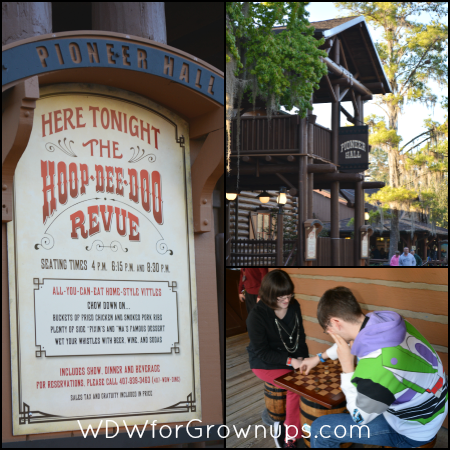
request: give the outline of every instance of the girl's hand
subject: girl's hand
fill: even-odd
[[[299,369],[301,364],[302,364],[302,361],[298,359],[302,359],[301,358],[297,359],[298,358],[292,358],[291,362],[292,366],[294,369],[295,370]]]

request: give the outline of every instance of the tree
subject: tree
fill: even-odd
[[[368,22],[375,27],[380,27],[384,30],[382,42],[375,44],[393,93],[378,97],[376,103],[385,113],[387,118],[386,131],[398,130],[398,118],[406,104],[413,102],[421,102],[432,108],[436,103],[438,98],[431,90],[428,83],[432,79],[442,86],[446,83],[448,70],[446,63],[447,56],[448,26],[438,20],[447,15],[447,2],[335,2],[335,6],[349,11],[350,15],[363,15]],[[389,185],[377,192],[378,201],[388,202],[392,211],[390,245],[390,258],[398,247],[398,230],[399,208],[407,204],[411,208],[415,208],[414,198],[418,198],[416,192],[403,186],[404,169],[402,165],[402,155],[398,145],[392,141],[384,146],[388,156],[389,172]],[[438,18],[425,25],[414,20],[411,16],[419,16],[424,12]]]
[[[318,89],[320,80],[327,72],[326,66],[319,58],[327,56],[326,52],[317,48],[324,43],[323,38],[319,41],[314,38],[314,29],[307,20],[308,13],[304,7],[309,3],[300,2],[226,2],[226,97],[228,152],[228,172],[231,140],[230,135],[230,125],[234,108],[237,104],[237,117],[239,126],[241,100],[245,92],[251,92],[251,100],[254,104],[257,97],[266,101],[268,117],[283,104],[289,110],[295,106],[299,108],[299,116],[305,117],[308,109],[312,109],[310,101],[314,89]],[[276,26],[283,26],[287,29],[275,35],[271,30]]]

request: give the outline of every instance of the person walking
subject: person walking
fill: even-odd
[[[416,266],[422,266],[423,262],[419,255],[417,254],[415,250],[412,250],[411,253],[414,257],[416,261]]]
[[[414,257],[414,256],[409,253],[409,248],[407,247],[404,248],[404,252],[399,258],[399,266],[416,266],[416,261]]]
[[[257,297],[261,284],[263,278],[268,272],[268,268],[240,268],[239,294],[239,298],[241,302],[245,302],[248,315],[252,308],[256,305],[257,301]]]
[[[400,251],[396,251],[394,255],[392,257],[390,261],[390,266],[399,266],[399,263]]]

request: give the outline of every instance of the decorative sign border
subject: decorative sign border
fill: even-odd
[[[224,106],[224,79],[206,68],[168,51],[149,46],[144,43],[127,42],[111,38],[87,38],[69,37],[67,38],[55,38],[27,43],[2,51],[2,86],[15,81],[37,75],[54,71],[67,69],[100,67],[130,70],[156,75],[186,86],[205,95]]]
[[[185,399],[157,410],[129,412],[112,415],[108,414],[71,417],[49,414],[37,409],[33,409],[22,399],[21,376],[20,345],[19,301],[18,288],[16,277],[18,263],[16,245],[16,220],[7,223],[8,267],[10,315],[10,329],[11,351],[15,357],[17,365],[12,367],[12,388],[16,382],[18,395],[13,395],[13,410],[17,408],[19,419],[19,425],[43,423],[98,419],[171,414],[197,412],[201,405],[201,398],[200,381],[195,372],[195,359],[194,340],[198,341],[198,332],[193,316],[193,310],[197,310],[196,293],[196,282],[192,216],[192,205],[189,199],[191,197],[189,161],[189,148],[183,136],[178,137],[178,125],[173,122],[176,142],[181,146],[183,152],[184,194],[186,200],[187,242],[189,262],[188,266],[189,276],[189,306],[191,330],[190,335],[192,349],[192,390]],[[43,88],[41,98],[45,98],[49,96],[73,94],[103,96],[95,90],[104,86],[92,85],[88,87],[75,83],[67,83],[64,87],[50,86]],[[140,107],[156,112],[150,105],[156,103],[137,94],[115,88],[116,94],[109,94],[108,96],[123,101],[134,103]],[[162,108],[158,114],[170,122],[170,115],[175,114]],[[177,296],[177,309],[178,302],[177,283],[164,280]],[[180,352],[180,348],[176,346],[177,342],[173,348],[176,354]],[[36,352],[36,357],[43,356],[39,347]],[[39,279],[33,278],[33,285],[40,284]],[[130,97],[143,99],[139,101],[130,100]],[[74,85],[78,89],[73,89]],[[41,279],[43,284],[45,279]]]

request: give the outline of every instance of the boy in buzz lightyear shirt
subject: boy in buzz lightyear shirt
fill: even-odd
[[[447,414],[448,402],[447,381],[439,355],[417,329],[395,312],[389,311],[378,311],[364,315],[350,290],[342,286],[325,292],[318,305],[317,317],[320,324],[336,343],[324,353],[304,360],[300,369],[306,374],[322,360],[339,358],[343,371],[341,375],[341,387],[346,397],[348,414],[334,414],[322,416],[314,421],[311,427],[311,448],[333,448],[347,442],[407,448],[418,447],[434,439]],[[354,368],[354,354],[358,359],[358,366]]]

